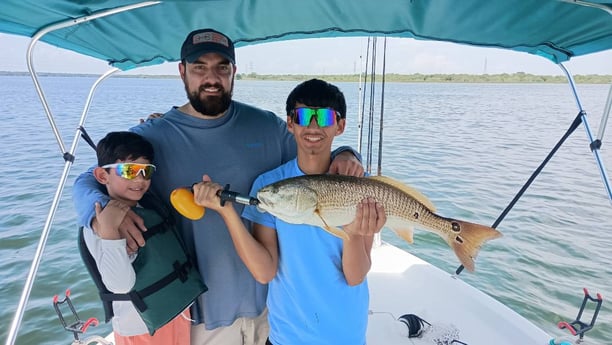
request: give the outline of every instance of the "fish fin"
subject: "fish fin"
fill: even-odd
[[[322,228],[329,233],[344,240],[349,240],[349,237],[347,233],[341,229],[336,227],[329,226],[328,224],[318,211],[315,211],[315,213],[319,218],[324,225],[324,226],[320,227]]]
[[[392,228],[392,229],[397,236],[405,240],[408,244],[413,244],[413,232],[414,232],[412,227],[407,227],[403,228],[397,228],[399,229]]]
[[[387,176],[370,176],[367,178],[370,178],[395,187],[399,189],[412,197],[425,206],[428,210],[432,212],[436,212],[436,209],[432,202],[424,195],[420,192],[412,187],[411,187],[400,181]]]
[[[347,233],[341,229],[336,227],[325,226],[323,229],[331,234],[344,240],[349,240],[349,237]]]
[[[503,236],[498,230],[488,226],[463,221],[451,219],[453,229],[449,234],[447,241],[464,267],[470,271],[473,272],[475,268],[474,260],[477,255],[479,250],[483,243],[489,240]]]

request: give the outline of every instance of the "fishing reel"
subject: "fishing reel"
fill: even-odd
[[[170,201],[173,207],[183,216],[191,220],[197,220],[202,218],[205,213],[205,207],[196,204],[194,200],[193,188],[181,187],[172,191],[170,197]],[[260,202],[255,198],[240,195],[240,193],[229,190],[230,185],[226,184],[223,190],[219,191],[217,194],[220,198],[220,203],[223,207],[227,201],[235,202],[246,205],[256,205]]]

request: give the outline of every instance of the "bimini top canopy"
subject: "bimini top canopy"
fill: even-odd
[[[493,1],[471,0],[316,0],[289,1],[284,0],[179,0],[173,1],[153,1],[141,4],[146,6],[110,15],[52,32],[41,39],[47,43],[107,61],[112,65],[124,70],[178,60],[180,47],[185,36],[194,29],[210,27],[225,33],[235,41],[237,47],[258,43],[303,38],[354,36],[390,36],[455,42],[479,46],[503,48],[539,55],[558,63],[577,56],[605,50],[612,48],[612,0],[515,0]],[[79,22],[82,17],[95,17],[111,9],[139,3],[127,0],[76,1],[72,0],[1,0],[0,5],[0,32],[32,37],[43,28],[66,21]]]

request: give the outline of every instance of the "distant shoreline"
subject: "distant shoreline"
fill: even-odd
[[[491,74],[474,75],[470,74],[397,74],[393,73],[387,74],[384,78],[386,82],[431,83],[567,83],[565,76],[540,75],[536,75],[520,72],[515,73]],[[254,73],[244,74],[238,73],[235,80],[285,81],[301,81],[313,78],[318,78],[333,82],[359,82],[365,76],[357,74],[333,75],[262,75]],[[612,75],[576,75],[572,77],[577,84],[608,84],[612,83]],[[160,79],[178,79],[178,75],[140,75],[118,74],[112,77],[119,78],[137,78]],[[100,75],[92,74],[52,73],[39,72],[37,76],[44,77],[91,77],[96,78]],[[29,72],[22,72],[0,71],[0,76],[29,76]],[[383,80],[382,75],[377,75],[375,79],[378,83]]]

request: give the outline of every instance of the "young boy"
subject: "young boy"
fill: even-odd
[[[107,322],[111,317],[116,345],[190,345],[190,335],[189,306],[206,288],[187,254],[167,209],[151,195],[146,194],[156,168],[152,163],[154,154],[152,145],[141,136],[131,132],[110,132],[97,145],[98,166],[94,171],[95,178],[105,186],[111,199],[104,208],[96,202],[97,233],[88,228],[84,228],[80,240],[81,253],[98,288],[105,308]],[[131,208],[145,220],[147,244],[135,254],[127,255],[126,240],[120,236],[118,228],[124,216]],[[82,246],[83,241],[86,246],[86,251]]]
[[[244,228],[231,203],[221,207],[216,193],[222,186],[212,183],[206,175],[203,182],[194,186],[196,203],[219,212],[227,224],[238,253],[256,279],[262,283],[269,283],[267,303],[269,314],[270,333],[268,344],[280,345],[291,344],[365,344],[369,297],[366,275],[371,266],[370,255],[374,234],[379,232],[386,220],[382,206],[373,200],[364,200],[358,207],[356,219],[344,228],[350,240],[343,240],[335,237],[315,226],[288,224],[267,213],[261,213],[253,207],[246,207],[242,216],[253,222],[252,235]],[[294,134],[298,149],[297,158],[258,177],[252,186],[251,195],[255,196],[260,188],[279,180],[306,174],[327,174],[331,160],[331,149],[334,137],[343,133],[346,119],[346,105],[343,93],[335,86],[320,80],[312,79],[297,86],[289,95],[286,104],[288,130]]]

